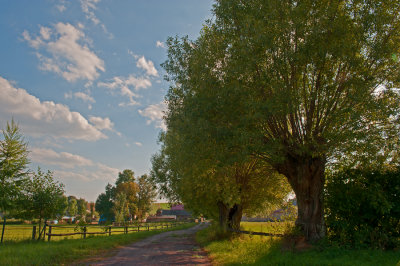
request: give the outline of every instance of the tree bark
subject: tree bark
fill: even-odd
[[[3,239],[5,230],[6,222],[6,216],[7,215],[3,214],[3,224],[2,228],[1,241],[0,243],[3,243]]]
[[[236,230],[240,230],[240,224],[243,212],[243,210],[242,205],[236,204],[231,208],[230,208],[228,216],[228,227],[231,229]]]
[[[228,207],[222,202],[220,201],[216,204],[218,205],[219,213],[219,223],[220,229],[224,232],[226,232],[228,228],[228,214],[229,216]]]
[[[281,164],[277,168],[280,173],[286,176],[296,195],[298,208],[298,216],[295,224],[301,229],[307,241],[311,242],[319,240],[325,236],[326,230],[324,220],[323,197],[323,189],[325,181],[325,166],[326,162],[325,158],[314,158],[310,157],[289,157]]]

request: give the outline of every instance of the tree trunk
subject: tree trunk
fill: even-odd
[[[242,205],[235,204],[231,209],[230,207],[228,218],[228,225],[230,229],[236,230],[240,230],[240,224],[242,216],[243,210]]]
[[[280,173],[286,176],[296,195],[298,208],[298,216],[296,222],[296,226],[300,227],[307,241],[317,241],[325,236],[325,230],[323,203],[323,190],[325,179],[325,164],[326,160],[323,158],[301,157],[295,158],[291,157],[284,160],[286,161],[277,167],[277,168]]]
[[[3,224],[2,228],[1,241],[0,243],[3,243],[3,239],[5,231],[6,221],[6,217],[4,213],[3,216]]]
[[[228,207],[222,202],[220,201],[216,204],[218,205],[219,213],[219,223],[220,229],[224,232],[226,232],[228,228],[228,217],[229,213],[228,212]]]

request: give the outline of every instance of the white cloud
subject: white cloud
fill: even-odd
[[[134,99],[139,98],[139,95],[133,92],[132,89],[136,91],[149,87],[152,85],[150,80],[146,78],[138,78],[132,75],[127,78],[121,77],[114,77],[111,81],[107,82],[99,82],[97,85],[100,87],[104,87],[109,89],[113,91],[118,89],[120,94],[129,98],[129,103],[122,103],[118,105],[122,106],[136,105],[139,103]]]
[[[85,102],[94,103],[96,102],[93,97],[90,96],[90,95],[83,92],[74,92],[76,93],[69,92],[64,94],[64,98],[68,99],[72,99],[73,97],[77,99],[80,99]]]
[[[136,65],[136,66],[140,68],[145,70],[147,75],[152,76],[158,76],[158,72],[154,66],[153,62],[149,60],[146,60],[144,56],[142,56],[137,60]]]
[[[113,130],[114,123],[107,117],[106,118],[91,116],[89,119],[89,120],[97,129],[102,130]]]
[[[140,142],[135,142],[134,144],[139,147],[143,146],[144,145]]]
[[[66,152],[61,152],[59,153],[53,150],[49,149],[37,148],[33,148],[30,153],[30,157],[32,161],[37,163],[54,165],[59,166],[62,168],[72,168],[86,166],[91,166],[95,164],[91,160],[78,155],[73,154]]]
[[[165,48],[166,46],[165,47],[165,43],[162,42],[158,40],[157,39],[156,46],[156,47],[161,48]]]
[[[95,9],[96,11],[97,7],[96,5],[101,1],[99,0],[80,0],[81,6],[81,8],[86,17],[86,19],[90,20],[94,25],[99,25],[102,29],[108,36],[108,38],[112,39],[115,36],[109,32],[108,31],[105,25],[99,20],[95,14]]]
[[[71,140],[79,140],[94,141],[107,138],[101,131],[87,121],[80,113],[71,111],[68,106],[55,103],[51,101],[45,101],[41,102],[37,97],[29,94],[26,90],[14,88],[9,81],[0,76],[0,117],[4,119],[9,119],[14,118],[19,124],[23,133],[35,137],[49,136],[55,138],[65,138]]]
[[[60,12],[64,12],[66,10],[66,6],[62,4],[57,5],[56,7],[59,11]]]
[[[82,10],[85,14],[87,19],[90,20],[96,25],[100,23],[100,20],[95,16],[94,11],[95,10],[97,9],[96,4],[100,2],[100,0],[81,0],[81,8]]]
[[[55,170],[55,176],[65,180],[75,179],[77,180],[89,182],[90,181],[97,180],[114,181],[118,175],[119,171],[118,169],[99,163],[96,163],[91,167],[83,167],[79,168],[74,171]]]
[[[87,43],[88,41],[85,37],[84,33],[78,28],[70,24],[65,24],[60,22],[55,25],[53,30],[46,27],[40,27],[40,36],[32,37],[30,35],[26,30],[22,33],[24,39],[34,48],[41,52],[37,52],[37,56],[40,62],[39,69],[46,71],[54,72],[60,75],[69,82],[73,82],[79,79],[82,79],[90,81],[97,79],[99,75],[99,71],[105,71],[104,62],[92,51],[88,48],[87,44],[81,44],[80,42]],[[43,54],[43,52],[47,54],[47,56]]]
[[[60,0],[58,4],[56,5],[56,9],[57,8],[60,13],[61,11],[61,13],[65,11],[67,7],[66,8],[67,2],[64,0]]]
[[[148,118],[147,123],[148,124],[154,123],[152,124],[154,124],[156,128],[160,128],[165,131],[167,130],[165,123],[163,119],[164,113],[166,109],[166,106],[164,102],[160,102],[162,103],[151,105],[142,110],[138,110],[139,114],[144,117]]]

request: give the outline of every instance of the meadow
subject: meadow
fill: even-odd
[[[199,232],[196,237],[198,242],[202,245],[209,254],[214,264],[219,265],[237,265],[241,264],[248,265],[393,265],[400,265],[400,250],[394,251],[387,251],[368,249],[347,249],[336,245],[332,243],[320,243],[305,251],[294,251],[283,247],[283,239],[279,237],[244,235],[234,235],[226,239],[218,233],[216,227],[212,225],[208,228]],[[286,230],[290,229],[290,223],[271,222],[263,223],[243,222],[241,227],[245,230],[272,233],[284,232]]]
[[[0,247],[0,265],[46,265],[83,264],[93,257],[113,254],[113,249],[119,246],[128,244],[162,232],[184,229],[195,225],[194,223],[190,223],[167,229],[150,231],[144,231],[126,234],[118,234],[107,237],[89,237],[85,239],[70,239],[51,242],[43,241],[32,241],[10,242]]]

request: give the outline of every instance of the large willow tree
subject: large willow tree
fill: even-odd
[[[252,154],[268,163],[287,178],[297,197],[298,207],[297,225],[301,227],[308,240],[317,240],[324,236],[325,232],[322,196],[325,170],[328,161],[349,152],[371,153],[371,149],[379,153],[376,143],[382,143],[394,134],[398,108],[397,94],[393,92],[393,88],[398,88],[400,79],[400,2],[396,0],[374,1],[304,0],[300,1],[286,0],[235,0],[217,0],[213,10],[215,19],[205,25],[198,39],[194,41],[169,39],[169,59],[164,65],[172,85],[167,97],[169,108],[167,115],[168,126],[174,127],[180,117],[175,115],[190,110],[183,107],[192,100],[202,101],[189,111],[205,117],[202,124],[186,124],[186,127],[199,127],[204,137],[212,137],[217,145],[224,146],[227,151],[235,151],[234,155]],[[220,160],[224,161],[229,153],[222,153]]]

